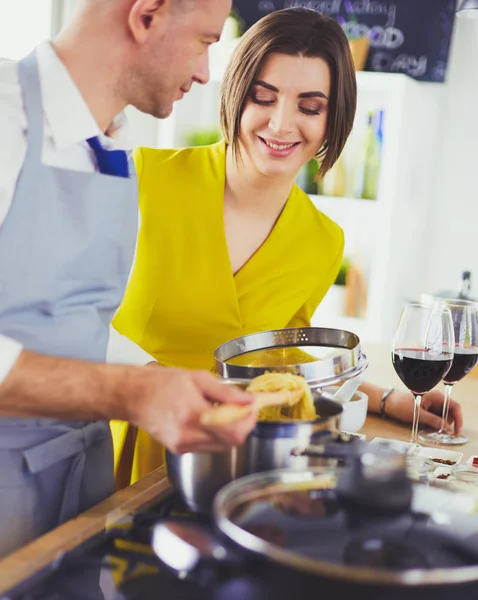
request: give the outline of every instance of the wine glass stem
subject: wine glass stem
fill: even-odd
[[[411,442],[418,445],[419,443],[418,437],[419,419],[419,415],[422,396],[420,395],[414,395],[414,411],[413,415],[412,434]]]
[[[441,434],[446,434],[448,431],[447,427],[448,423],[448,418],[450,402],[451,395],[453,384],[445,384],[445,391],[443,408],[442,415],[441,426],[439,432]]]

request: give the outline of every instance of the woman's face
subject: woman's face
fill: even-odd
[[[242,116],[239,139],[242,149],[246,152],[255,168],[263,175],[295,178],[300,168],[315,156],[325,140],[327,122],[328,102],[330,95],[330,72],[327,64],[323,59],[273,53],[268,56],[257,78],[251,87]]]

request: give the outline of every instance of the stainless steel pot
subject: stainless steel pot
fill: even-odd
[[[211,512],[213,499],[218,491],[227,483],[245,475],[280,468],[301,469],[324,464],[325,459],[320,457],[320,450],[312,457],[303,452],[321,432],[338,433],[340,417],[343,409],[340,404],[332,400],[330,395],[314,391],[314,404],[320,417],[314,421],[290,422],[259,422],[242,447],[235,447],[225,453],[189,453],[178,455],[166,451],[166,460],[169,478],[173,486],[185,504],[194,511],[206,514]],[[225,384],[238,383],[233,380],[228,380]],[[248,383],[241,383],[244,388]]]

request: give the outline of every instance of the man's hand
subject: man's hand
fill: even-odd
[[[441,418],[444,400],[444,396],[442,392],[438,390],[433,390],[423,395],[419,419],[421,424],[435,430],[439,430],[441,425]],[[392,418],[406,422],[412,422],[413,418],[413,412],[414,400],[413,396],[410,392],[397,390],[392,393],[387,400],[386,407],[386,414]],[[448,423],[451,432],[454,424],[454,434],[459,435],[463,424],[463,419],[461,407],[456,401],[450,399]]]
[[[160,369],[143,369],[144,381],[140,382],[138,390],[139,396],[126,401],[129,408],[129,420],[146,431],[174,453],[224,451],[232,446],[242,444],[255,425],[257,416],[252,406],[249,414],[244,419],[229,426],[210,428],[203,425],[200,421],[201,414],[211,408],[211,402],[234,402],[242,405],[251,403],[253,398],[235,386],[221,384],[214,376],[204,371],[189,371],[171,368]]]

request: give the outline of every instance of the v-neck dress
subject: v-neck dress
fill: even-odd
[[[162,365],[211,370],[214,365],[214,350],[221,344],[240,335],[276,328],[308,326],[316,308],[336,278],[342,259],[344,244],[343,232],[339,226],[316,208],[310,199],[298,186],[294,186],[281,214],[268,237],[237,273],[232,272],[224,226],[224,199],[226,148],[224,141],[208,146],[170,150],[139,147],[134,156],[138,176],[141,222],[134,267],[122,304],[113,322],[116,329],[142,347]],[[138,437],[135,460],[134,472],[143,476],[158,464],[148,459],[149,449],[141,450],[143,434]],[[116,454],[120,453],[123,437],[114,425]]]

